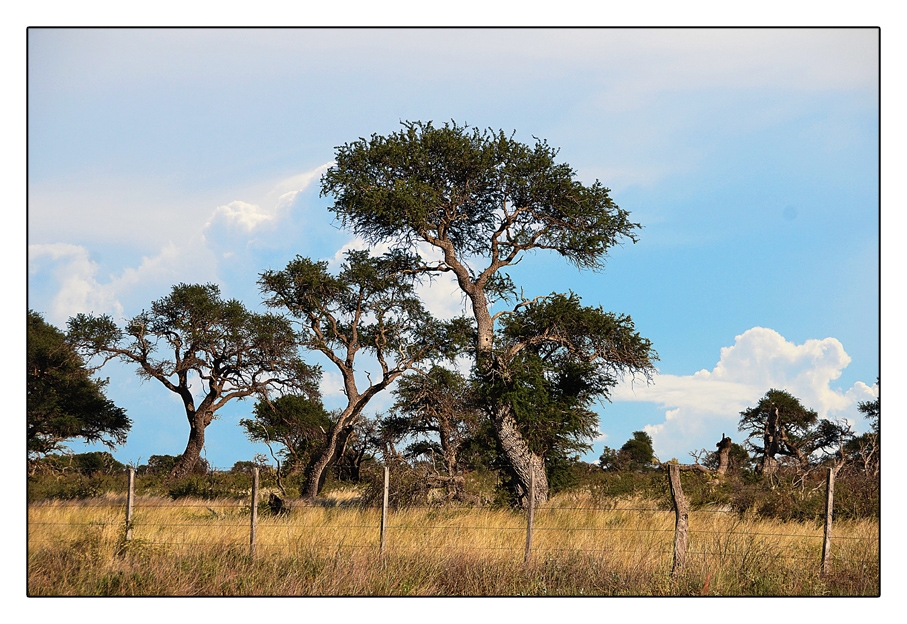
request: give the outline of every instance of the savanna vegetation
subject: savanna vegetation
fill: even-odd
[[[131,542],[124,541],[124,494],[94,492],[88,499],[44,499],[29,508],[29,595],[471,595],[675,596],[879,595],[879,539],[877,518],[836,518],[831,572],[819,574],[822,533],[821,514],[812,513],[809,502],[789,493],[778,497],[754,487],[745,501],[726,494],[727,503],[706,502],[716,498],[699,474],[683,473],[684,487],[695,501],[690,518],[692,534],[687,566],[677,579],[671,576],[674,515],[669,506],[665,476],[659,472],[614,478],[603,471],[592,472],[584,485],[559,493],[535,511],[532,556],[525,562],[526,514],[512,507],[442,502],[434,505],[403,505],[409,484],[399,477],[392,485],[394,504],[389,514],[384,554],[379,551],[380,506],[367,505],[363,490],[329,482],[317,504],[294,507],[289,513],[274,513],[263,499],[259,507],[255,556],[250,555],[249,475],[240,470],[203,481],[190,479],[165,491],[147,477],[139,478]],[[272,477],[265,477],[264,491],[277,491]],[[799,503],[798,518],[788,513],[790,503]],[[747,511],[734,507],[752,503]]]
[[[658,354],[628,316],[585,304],[572,292],[525,297],[506,270],[538,250],[554,252],[580,268],[602,269],[611,246],[635,241],[639,228],[599,182],[584,186],[544,141],[522,145],[506,135],[453,124],[406,123],[400,132],[341,145],[321,185],[339,222],[370,242],[391,244],[387,254],[351,250],[335,274],[325,263],[298,256],[283,269],[261,272],[259,286],[269,313],[253,313],[242,301],[223,299],[217,286],[182,284],[122,325],[107,315],[76,315],[63,333],[29,310],[28,395],[29,594],[38,595],[877,595],[879,591],[880,401],[859,404],[872,429],[857,436],[847,423],[825,420],[784,389],[770,389],[739,416],[739,443],[716,431],[714,449],[690,450],[690,460],[658,458],[648,432],[638,431],[617,449],[606,447],[597,464],[581,462],[598,430],[598,411],[625,375],[650,381]],[[123,444],[132,421],[103,394],[104,382],[92,374],[113,359],[135,365],[137,374],[180,397],[189,429],[186,449],[181,455],[153,455],[136,469],[136,512],[127,541],[124,515],[127,468],[108,452],[71,454],[66,440]],[[250,441],[267,445],[269,453],[214,471],[203,456],[206,431],[223,405],[249,397],[256,403],[240,424]],[[688,564],[680,577],[671,576],[672,504],[664,467],[678,464],[691,510],[692,539]],[[417,296],[417,284],[444,272],[454,275],[468,314],[445,321],[434,319]],[[819,573],[827,471],[836,474],[834,556],[830,573]],[[329,411],[319,391],[320,368],[304,361],[313,352],[326,359],[342,379],[345,405]],[[260,519],[255,557],[249,551],[251,472],[261,474]],[[377,552],[384,468],[390,473],[387,549]],[[527,510],[536,514],[532,556],[524,562]],[[385,413],[367,414],[372,398],[392,392],[392,407]],[[438,257],[424,260],[416,252],[428,244]],[[471,362],[468,372],[452,365],[457,358]]]

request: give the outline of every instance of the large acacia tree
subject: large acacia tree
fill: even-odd
[[[105,362],[115,359],[138,365],[137,374],[144,379],[154,379],[181,398],[190,428],[186,449],[169,473],[173,479],[190,473],[199,460],[205,441],[205,431],[214,419],[216,412],[232,400],[251,396],[266,397],[271,391],[292,389],[317,396],[318,368],[307,365],[298,357],[296,336],[291,323],[278,315],[253,313],[237,300],[224,300],[217,285],[180,284],[173,287],[170,294],[156,301],[120,328],[111,317],[80,314],[69,320],[69,339],[86,358],[100,357]]]
[[[322,177],[321,193],[334,199],[331,209],[342,225],[371,242],[387,241],[410,251],[421,241],[435,247],[442,259],[437,262],[417,262],[412,270],[425,273],[451,272],[468,301],[476,323],[475,358],[479,378],[489,383],[508,378],[511,358],[495,349],[495,323],[505,311],[492,312],[492,305],[514,288],[505,271],[532,250],[552,250],[579,268],[602,269],[610,247],[625,241],[635,242],[638,225],[630,221],[628,212],[618,207],[600,181],[587,186],[575,179],[575,172],[568,164],[556,162],[557,151],[540,139],[530,146],[516,141],[502,132],[485,131],[452,123],[436,128],[432,123],[404,122],[402,131],[352,142],[336,148],[335,163]],[[517,422],[513,404],[504,396],[488,408],[503,450],[524,493],[534,477],[539,501],[548,498],[543,458],[532,450]],[[646,341],[625,361],[622,350],[592,350],[582,357],[607,360],[613,372],[649,372],[655,355]],[[550,331],[547,336],[565,348],[568,343]],[[635,336],[628,318],[624,329]]]
[[[452,354],[453,345],[460,341],[466,328],[463,321],[446,324],[437,321],[425,310],[414,291],[415,275],[409,270],[414,260],[405,254],[394,253],[372,258],[367,251],[348,251],[338,275],[330,275],[326,262],[297,257],[282,271],[267,271],[261,275],[260,286],[268,305],[285,309],[299,320],[301,347],[322,353],[340,372],[347,403],[333,423],[320,454],[309,468],[303,498],[315,498],[323,484],[326,469],[342,457],[348,439],[368,402],[406,371],[429,358]],[[357,358],[362,352],[374,357],[377,365],[374,378],[367,372],[368,385],[364,388],[356,376]]]

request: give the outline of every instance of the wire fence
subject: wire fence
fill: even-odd
[[[416,505],[390,510],[387,504],[387,471],[383,505],[297,505],[288,513],[272,513],[258,492],[257,470],[249,499],[204,501],[134,496],[134,473],[130,471],[127,495],[88,501],[48,501],[29,505],[28,540],[30,549],[104,541],[126,546],[173,551],[219,548],[256,555],[268,552],[293,553],[372,552],[375,556],[456,553],[477,553],[483,556],[523,557],[525,561],[564,554],[642,559],[658,557],[671,564],[672,574],[679,574],[691,560],[743,560],[757,556],[790,561],[812,561],[826,574],[834,563],[878,557],[878,528],[858,534],[833,534],[831,519],[833,500],[833,474],[830,478],[828,514],[824,527],[801,523],[770,524],[734,510],[719,508],[690,510],[678,485],[672,488],[673,510],[645,506],[533,504],[524,512],[502,509]]]

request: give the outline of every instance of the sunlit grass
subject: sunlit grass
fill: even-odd
[[[390,510],[384,554],[380,553],[380,509],[357,507],[354,491],[339,491],[317,506],[296,505],[288,516],[273,516],[263,510],[258,521],[255,557],[250,556],[250,510],[248,502],[141,497],[135,503],[132,542],[125,542],[125,496],[110,496],[76,502],[46,502],[29,505],[29,594],[34,595],[721,595],[878,595],[878,523],[870,520],[835,523],[832,574],[820,575],[822,528],[818,523],[770,521],[721,509],[694,511],[690,517],[691,538],[686,570],[676,578],[671,578],[674,514],[640,498],[609,500],[607,505],[582,495],[560,495],[536,511],[531,557],[525,562],[526,514],[504,508],[428,507]]]

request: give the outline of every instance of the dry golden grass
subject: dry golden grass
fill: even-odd
[[[504,509],[443,507],[402,509],[390,511],[385,554],[379,554],[380,510],[355,507],[355,492],[338,492],[318,506],[296,506],[288,516],[259,515],[255,558],[249,555],[250,509],[241,502],[141,498],[136,502],[132,542],[123,542],[125,498],[113,496],[79,502],[46,502],[29,506],[29,595],[774,595],[878,595],[878,523],[868,521],[835,523],[832,574],[819,575],[823,528],[815,523],[769,521],[724,510],[694,511],[690,517],[691,540],[686,571],[676,579],[671,578],[674,515],[638,498],[612,501],[608,510],[581,495],[558,496],[537,511],[531,560],[525,564],[526,514]]]

